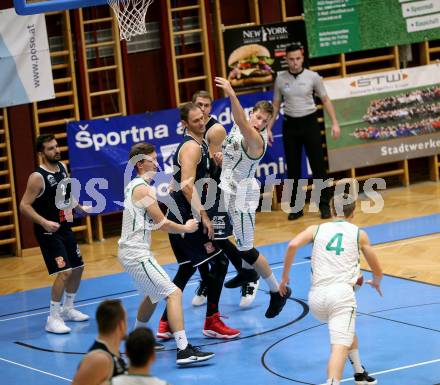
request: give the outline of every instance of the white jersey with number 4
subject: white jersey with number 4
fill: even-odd
[[[264,146],[263,154],[257,158],[253,158],[248,155],[243,146],[244,138],[238,126],[234,125],[222,145],[222,170],[220,180],[220,188],[226,192],[233,195],[237,194],[238,190],[243,189],[260,190],[260,186],[256,180],[255,175],[257,167],[266,150],[267,144],[267,130],[260,131],[263,140]]]
[[[346,221],[335,221],[322,224],[318,228],[315,235],[312,252],[311,263],[312,273],[311,280],[313,286],[325,286],[340,283],[346,283],[354,286],[360,273],[359,233],[358,227]]]

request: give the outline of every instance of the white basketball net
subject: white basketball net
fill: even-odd
[[[120,39],[130,41],[133,36],[139,35],[147,33],[145,22],[148,7],[152,4],[154,0],[107,0],[109,5],[113,10],[117,18],[120,32]]]

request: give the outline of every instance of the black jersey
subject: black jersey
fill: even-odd
[[[89,348],[89,352],[93,351],[94,350],[100,350],[104,351],[110,355],[112,359],[113,363],[113,372],[111,376],[112,377],[114,377],[123,374],[127,371],[127,366],[125,362],[122,358],[115,355],[111,352],[105,344],[97,340],[95,340],[95,341],[91,347]]]
[[[34,171],[42,176],[44,182],[43,191],[35,200],[32,205],[36,212],[47,220],[59,223],[62,225],[70,226],[66,220],[63,208],[67,208],[70,207],[71,193],[70,189],[71,189],[70,183],[63,183],[59,188],[58,197],[57,192],[58,185],[63,179],[67,178],[67,173],[64,165],[60,162],[58,162],[58,166],[59,170],[55,172],[48,171],[40,166]],[[41,226],[35,224],[36,229],[42,230]]]
[[[214,204],[207,210],[207,213],[212,222],[214,230],[214,240],[221,240],[229,238],[233,233],[232,225],[229,218],[224,206],[221,190],[218,186],[220,183],[221,170],[221,166],[217,166],[215,162],[211,161],[211,165],[210,174],[217,184],[216,200]],[[204,136],[206,139],[209,129],[213,126],[220,123],[216,119],[211,116],[205,126],[206,130]]]
[[[213,125],[218,124],[219,124],[218,120],[217,120],[213,117],[211,115],[208,121],[205,125],[205,130],[204,137],[205,139],[208,132],[208,131]]]
[[[209,178],[210,165],[208,145],[204,139],[200,142],[191,136],[186,134],[183,139],[182,143],[179,145],[173,158],[174,166],[174,174],[173,189],[171,196],[174,200],[180,213],[180,217],[177,217],[176,212],[169,210],[166,217],[173,222],[184,223],[188,220],[195,217],[191,205],[187,200],[180,188],[185,181],[182,181],[179,160],[179,153],[183,145],[189,141],[195,141],[200,147],[201,157],[197,165],[194,183],[204,178]],[[212,242],[204,232],[202,224],[199,224],[198,230],[190,234],[185,234],[185,238],[178,234],[169,234],[170,243],[179,264],[191,263],[195,267],[206,262],[217,255],[221,251],[216,244]],[[198,192],[202,202],[206,184],[201,185],[197,184],[198,188],[204,190]]]
[[[183,145],[189,141],[193,141],[197,143],[200,147],[201,153],[201,157],[198,164],[196,169],[196,173],[194,183],[201,179],[209,177],[210,166],[209,153],[208,146],[205,140],[201,142],[198,141],[189,134],[185,134],[183,141],[179,145],[173,157],[173,165],[174,169],[173,182],[173,191],[171,195],[175,200],[178,205],[190,206],[190,203],[188,202],[180,189],[182,181],[181,178],[181,169],[179,161],[179,154],[181,149]]]

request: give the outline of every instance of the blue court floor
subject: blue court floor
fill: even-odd
[[[238,290],[223,289],[220,312],[228,318],[224,322],[241,330],[241,338],[229,341],[208,339],[201,334],[206,308],[192,308],[191,300],[198,283],[196,276],[184,292],[185,321],[187,333],[191,343],[217,353],[214,359],[197,367],[178,368],[175,364],[175,341],[166,342],[166,350],[158,353],[152,373],[174,385],[285,384],[322,384],[326,379],[325,371],[329,348],[327,327],[314,319],[309,312],[307,302],[310,266],[310,246],[300,250],[291,273],[292,295],[281,315],[271,321],[263,317],[269,298],[265,283],[261,282],[256,300],[250,308],[241,311],[238,305],[241,296]],[[96,326],[93,318],[98,303],[105,298],[121,298],[128,312],[130,325],[134,324],[135,313],[140,299],[127,275],[123,273],[104,277],[84,280],[77,298],[77,306],[93,317],[88,323],[72,323],[72,334],[60,336],[45,333],[44,326],[48,311],[49,287],[0,297],[0,384],[14,384],[51,385],[68,383],[73,378],[77,365],[96,336]],[[358,314],[356,327],[360,342],[361,358],[368,371],[377,378],[382,385],[432,385],[440,383],[440,286],[387,276],[383,280],[383,298],[379,297],[372,288],[364,286],[358,292]],[[374,244],[407,239],[440,232],[440,214],[365,228]],[[260,251],[269,259],[276,276],[280,277],[286,243],[261,246]],[[150,326],[155,331],[163,308],[161,303],[152,319]],[[353,383],[351,365],[346,364],[343,383]],[[166,270],[173,278],[177,265],[167,265]]]

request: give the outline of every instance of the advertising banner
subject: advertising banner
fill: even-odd
[[[341,129],[341,137],[336,141],[331,139],[331,121],[325,113],[326,133],[330,172],[432,155],[440,153],[440,63],[424,66],[380,73],[325,81],[325,87],[334,106]]]
[[[426,39],[431,40],[440,39],[440,0],[304,0],[304,14],[307,32],[308,46],[311,58],[342,53],[420,42]]]
[[[244,88],[260,87],[266,85],[271,87],[276,72],[286,69],[287,65],[284,60],[285,52],[285,47],[290,44],[296,43],[306,47],[306,42],[304,22],[300,21],[272,24],[230,29],[225,30],[223,34],[226,69],[227,77],[231,84],[235,88]]]
[[[25,16],[18,16],[13,9],[0,10],[0,108],[55,98],[50,55],[44,14]]]
[[[132,176],[132,168],[127,167],[129,150],[133,144],[143,141],[154,143],[158,155],[159,171],[154,181],[162,200],[166,201],[167,189],[173,173],[173,164],[172,159],[175,151],[182,139],[183,133],[183,127],[180,122],[178,109],[170,109],[151,113],[69,123],[67,131],[68,135],[69,157],[72,178],[76,178],[78,183],[72,187],[75,194],[81,202],[90,201],[94,208],[94,213],[108,213],[122,210],[123,189]],[[273,129],[275,140],[273,146],[269,147],[264,157],[258,166],[256,175],[262,185],[273,183],[275,178],[283,179],[286,171],[281,131],[281,119],[279,119]],[[214,101],[212,113],[229,132],[233,123],[229,99],[225,98]],[[258,100],[272,100],[272,92],[264,92],[238,96],[245,110],[249,113]],[[303,159],[305,177],[308,176],[305,159]],[[97,202],[104,202],[101,206]]]

